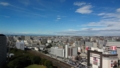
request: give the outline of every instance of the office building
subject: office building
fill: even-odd
[[[50,52],[51,50],[50,54],[61,57],[64,57],[64,49],[62,48],[55,47],[51,47]]]
[[[76,47],[68,47],[68,58],[71,58],[73,56],[77,56],[78,50],[78,48]]]
[[[6,63],[7,51],[7,44],[6,46],[7,41],[6,36],[2,34],[0,34],[0,68],[2,68],[2,66]]]

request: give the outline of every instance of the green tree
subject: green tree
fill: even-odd
[[[9,68],[13,68],[17,67],[18,68],[20,66],[19,61],[20,60],[16,59],[12,61],[7,64],[7,67]]]
[[[53,68],[53,66],[49,66],[51,67],[47,67],[49,68]]]
[[[31,64],[31,62],[27,55],[23,55],[23,56],[18,57],[13,60],[9,62],[7,66],[9,67],[7,68],[22,68],[27,66]]]
[[[52,46],[53,45],[49,43],[49,45],[45,48],[51,48]]]
[[[49,68],[51,65],[52,67],[52,62],[48,60],[47,59],[44,63],[44,65],[48,67]]]
[[[41,60],[41,64],[44,65],[44,62],[47,60],[43,58]]]
[[[39,56],[35,56],[33,57],[34,61],[34,64],[41,64],[41,61],[40,63],[41,59]]]

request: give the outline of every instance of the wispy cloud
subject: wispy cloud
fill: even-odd
[[[26,34],[33,35],[38,35],[42,34],[45,35],[43,34],[49,35],[54,33],[50,31],[43,31],[31,32],[25,31],[27,32],[19,32],[15,31],[17,32],[9,31],[0,31],[1,34],[10,34],[23,35],[28,35]]]
[[[62,19],[63,18],[68,17],[66,16],[57,15],[57,17],[55,21],[58,21]]]
[[[19,2],[26,6],[30,5],[30,0],[18,0]]]
[[[87,5],[82,7],[81,7],[76,10],[75,12],[83,14],[88,14],[92,12],[91,8],[93,7],[91,5]]]
[[[45,11],[45,9],[43,9],[34,7],[32,8],[40,11]]]
[[[99,15],[98,13],[98,16],[102,16],[102,18],[120,18],[119,14],[120,14],[120,13],[100,13]]]
[[[57,20],[60,20],[62,18],[58,17]]]
[[[98,16],[106,15],[105,14],[105,13],[99,13]]]
[[[88,4],[84,2],[74,2],[74,5],[79,6],[79,7],[75,12],[83,14],[88,14],[92,13],[92,9],[91,11],[92,5]]]
[[[86,3],[84,2],[74,2],[74,5],[79,6],[86,5]]]
[[[58,21],[62,18],[58,17],[56,17],[58,18],[54,21]]]
[[[68,29],[68,31],[64,31],[58,32],[58,34],[73,35],[81,35],[86,36],[84,35],[88,36],[92,36],[90,35],[95,36],[99,36],[97,35],[106,36],[120,36],[120,12],[119,14],[117,10],[119,9],[116,9],[115,12],[111,13],[100,13],[97,15],[102,17],[102,19],[98,22],[91,22],[87,24],[83,24],[82,26],[83,27],[79,29],[74,31],[74,30],[69,31]]]
[[[72,21],[78,21],[74,19],[71,19],[73,20],[69,20]]]
[[[107,30],[120,30],[119,26],[120,28],[120,13],[117,13],[117,11],[113,13],[101,13],[97,15],[103,17],[101,18],[103,19],[98,22],[91,22],[87,24],[85,24],[83,25],[90,26],[105,26],[101,28],[96,28],[94,29]]]
[[[115,11],[120,12],[120,8],[119,8]]]
[[[57,32],[57,34],[62,35],[72,35],[85,36],[120,36],[120,30],[109,30],[111,31],[105,30],[80,30],[76,31],[65,31]]]
[[[9,3],[7,2],[0,2],[0,5],[6,6],[11,6],[9,8],[7,7],[5,8],[7,9],[19,12],[26,13],[22,16],[29,16],[31,17],[34,16],[32,17],[36,16],[45,17],[47,16],[36,13],[32,12],[27,9],[20,7],[17,6]],[[9,18],[9,16],[5,16],[3,17]],[[37,9],[36,7],[35,9]],[[40,10],[40,9],[39,8],[39,10]]]
[[[10,16],[6,15],[0,15],[1,16],[6,18],[10,18]]]
[[[26,10],[26,9],[16,6],[7,2],[0,2],[0,5],[4,6],[8,6],[12,7],[13,10],[15,8],[18,9]]]
[[[5,6],[9,6],[10,4],[6,2],[0,2],[0,5]]]

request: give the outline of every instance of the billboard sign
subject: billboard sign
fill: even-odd
[[[93,63],[94,65],[98,65],[98,59],[95,57],[93,57]]]
[[[113,50],[117,50],[117,46],[111,46],[110,49]]]
[[[90,53],[92,64],[96,66],[96,65],[99,66],[100,66],[100,55],[98,54]]]

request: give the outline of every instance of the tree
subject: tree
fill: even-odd
[[[51,48],[52,46],[52,44],[50,44],[45,48]]]
[[[43,53],[48,54],[48,51],[46,50],[44,51],[43,52]]]
[[[9,61],[7,65],[6,63],[7,68],[24,68],[28,66],[28,65],[35,64],[41,64],[46,66],[48,68],[56,68],[54,67],[53,67],[52,62],[43,58],[42,59],[38,56],[33,55],[30,53],[17,49],[12,49],[11,52],[15,54],[14,55],[11,59],[10,57],[10,63]],[[5,68],[5,67],[4,66],[4,68]]]
[[[48,60],[47,59],[44,63],[45,67],[46,65],[47,67],[48,68],[51,66],[52,66],[52,62]]]
[[[49,66],[51,67],[47,67],[49,68],[53,68],[53,66]]]
[[[41,64],[44,65],[44,62],[47,60],[43,58],[41,60]]]
[[[9,62],[7,66],[9,67],[7,68],[23,68],[31,64],[31,61],[28,57],[28,55],[22,55],[24,56],[20,56]]]
[[[18,68],[20,66],[19,61],[20,60],[16,59],[12,61],[7,64],[7,67],[9,68],[13,68],[17,67]]]
[[[40,63],[41,59],[39,56],[35,56],[33,57],[34,61],[34,64],[41,64],[41,61]]]

